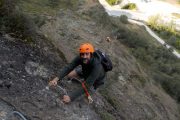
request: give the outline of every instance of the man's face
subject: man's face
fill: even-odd
[[[83,63],[86,64],[88,64],[90,60],[91,56],[91,53],[87,52],[88,53],[80,53],[80,57],[83,59]]]

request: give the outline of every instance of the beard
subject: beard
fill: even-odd
[[[82,58],[82,62],[85,64],[87,64],[91,61],[90,60],[86,58]]]

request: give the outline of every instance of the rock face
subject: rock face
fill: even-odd
[[[39,64],[32,61],[28,61],[25,66],[25,69],[27,73],[33,76],[40,76],[46,78],[51,75],[49,73],[48,70],[48,69],[41,65],[39,65]]]
[[[13,111],[13,107],[12,106],[7,104],[5,101],[1,100],[0,101],[0,118],[3,120],[7,119],[8,114],[12,112],[10,111]]]
[[[97,114],[93,111],[91,107],[89,107],[86,101],[82,100],[78,100],[70,105],[68,106],[61,103],[60,99],[64,93],[60,88],[60,90],[56,89],[47,89],[48,81],[49,77],[53,74],[58,72],[62,66],[63,60],[59,58],[54,57],[54,61],[50,60],[42,53],[37,48],[33,48],[28,45],[15,40],[11,41],[2,37],[0,39],[0,56],[1,64],[0,62],[1,69],[0,67],[1,72],[0,85],[0,97],[4,101],[0,100],[0,119],[8,120],[9,116],[11,115],[14,110],[18,111],[25,115],[28,119],[35,120],[54,120],[58,119],[71,120],[84,120],[87,118],[95,120],[100,119]],[[72,86],[72,84],[65,82],[64,85]],[[11,103],[13,105],[8,105],[7,103]],[[17,119],[16,117],[12,119]],[[69,90],[70,92],[70,87]]]

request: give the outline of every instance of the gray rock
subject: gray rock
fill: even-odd
[[[46,78],[49,76],[48,69],[46,69],[43,65],[39,65],[39,63],[31,62],[33,61],[28,61],[25,66],[25,69],[28,74],[34,76],[40,76]]]

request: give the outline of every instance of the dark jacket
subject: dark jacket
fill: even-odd
[[[82,70],[84,79],[86,82],[86,86],[88,89],[89,90],[93,85],[95,89],[100,85],[104,83],[105,73],[104,69],[101,63],[101,58],[98,54],[94,53],[91,58],[89,64],[83,64],[82,59],[81,60],[80,56],[75,57],[73,61],[68,65],[64,68],[60,74],[59,78],[61,79],[71,72],[73,69],[79,65],[83,66],[82,67]],[[78,89],[80,90],[74,91],[74,92],[70,94],[70,96],[72,100],[77,97],[84,93],[84,92],[83,88]]]

